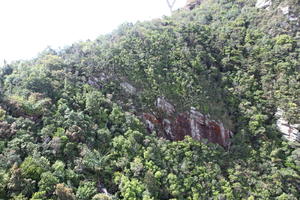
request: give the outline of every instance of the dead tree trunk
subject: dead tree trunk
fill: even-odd
[[[166,0],[167,2],[167,4],[169,8],[171,13],[172,13],[174,5],[175,5],[176,0],[173,0],[171,3],[170,0]]]

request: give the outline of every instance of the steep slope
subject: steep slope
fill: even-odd
[[[299,17],[300,5],[298,0],[275,1],[254,0],[248,1],[203,0],[189,8],[178,10],[170,17],[132,24],[124,24],[110,34],[101,36],[96,40],[77,43],[60,51],[46,50],[33,60],[12,62],[2,68],[0,86],[0,199],[182,199],[300,199],[300,147],[297,136],[291,142],[282,137],[282,124],[291,125],[296,136],[300,115],[300,34]]]

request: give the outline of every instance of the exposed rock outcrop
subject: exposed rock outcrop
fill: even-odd
[[[287,120],[283,118],[284,113],[283,110],[279,109],[278,110],[276,114],[277,118],[278,118],[276,123],[278,130],[282,133],[284,138],[285,138],[289,141],[293,141],[292,142],[296,141],[300,142],[300,134],[299,127],[300,129],[300,124],[290,124]]]
[[[280,6],[279,8],[282,12],[283,15],[285,15],[289,14],[289,8],[290,10],[289,6]]]
[[[297,21],[299,16],[299,13],[292,12],[292,9],[290,5],[283,4],[284,5],[280,5],[278,8],[281,12],[283,15],[288,16],[286,17],[290,20],[288,21]],[[299,25],[299,22],[298,23]]]
[[[258,8],[263,8],[267,9],[272,5],[272,1],[270,0],[257,0],[256,5],[254,5]]]
[[[160,110],[167,113],[169,115],[171,115],[175,113],[175,108],[172,104],[167,101],[162,97],[158,97],[156,101],[156,107]]]
[[[119,85],[128,93],[134,95],[132,94],[136,94],[136,88],[127,82],[124,82]]]
[[[209,119],[209,117],[204,115],[198,111],[194,108],[192,108],[188,111],[182,113],[176,114],[174,106],[168,102],[163,98],[158,98],[156,106],[159,111],[164,114],[154,114],[144,113],[142,117],[146,125],[149,132],[157,131],[159,137],[163,137],[173,141],[183,140],[185,136],[190,136],[194,139],[199,141],[203,141],[203,139],[207,139],[209,142],[216,143],[224,147],[228,147],[230,144],[230,139],[233,133],[229,130],[225,129],[223,123],[221,122]]]

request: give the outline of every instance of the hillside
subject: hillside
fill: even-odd
[[[300,0],[294,0],[226,0],[189,1],[186,7],[173,12],[172,16],[134,24],[125,23],[111,33],[99,36],[96,40],[76,43],[59,51],[47,49],[31,60],[13,62],[5,65],[0,71],[0,199],[27,200],[64,200],[68,199],[89,200],[103,200],[116,199],[139,200],[171,199],[176,200],[221,199],[300,199],[300,15]]]

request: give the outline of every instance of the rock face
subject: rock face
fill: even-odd
[[[282,133],[284,138],[285,138],[289,141],[293,141],[292,142],[296,141],[300,142],[300,134],[299,127],[300,129],[300,124],[293,124],[293,125],[288,122],[288,121],[283,118],[283,114],[284,114],[283,110],[279,109],[278,110],[276,114],[276,115],[278,119],[276,123],[278,130]]]
[[[119,85],[128,93],[131,94],[135,94],[136,92],[136,88],[127,82],[124,82]]]
[[[192,10],[194,8],[198,5],[200,5],[203,0],[187,0],[187,2],[185,6],[185,8]]]
[[[158,99],[157,97],[156,103],[156,107],[160,110],[167,113],[169,115],[173,114],[174,112],[175,114],[175,110],[174,106],[164,99],[165,98],[160,97]]]
[[[284,15],[290,14],[289,13],[289,8],[290,10],[289,6],[282,6],[278,8],[282,11],[283,16]]]
[[[288,16],[286,17],[290,20],[288,21],[299,21],[298,20],[299,14],[294,12],[295,13],[291,12],[292,10],[290,5],[284,5],[286,4],[282,5],[278,7],[280,11],[281,11],[283,15]],[[299,26],[299,22],[298,22],[298,26]]]
[[[272,5],[272,1],[270,0],[257,0],[256,5],[254,5],[258,8],[267,8],[271,6]]]
[[[203,141],[203,139],[207,139],[209,142],[216,143],[224,147],[229,147],[230,143],[229,139],[232,137],[232,131],[225,129],[223,123],[213,120],[192,108],[188,111],[182,113],[176,114],[174,106],[168,102],[163,98],[158,98],[157,101],[161,103],[156,105],[158,109],[162,114],[154,114],[144,113],[142,117],[146,125],[149,132],[157,131],[159,137],[163,137],[170,140],[175,141],[183,140],[185,136],[190,136],[194,139],[199,141]]]

